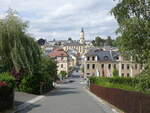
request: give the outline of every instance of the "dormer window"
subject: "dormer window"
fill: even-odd
[[[119,57],[117,55],[116,59],[119,60]]]
[[[104,56],[104,60],[108,60],[108,56]]]

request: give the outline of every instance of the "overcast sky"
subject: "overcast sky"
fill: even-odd
[[[16,9],[19,14],[23,20],[29,21],[29,28],[28,32],[38,39],[39,38],[44,38],[50,40],[54,38],[57,40],[68,39],[68,37],[72,37],[72,39],[78,40],[81,29],[83,27],[85,31],[85,38],[89,40],[90,39],[91,40],[95,38],[95,36],[100,36],[105,38],[108,36],[110,36],[114,38],[116,37],[115,32],[117,28],[117,23],[113,16],[108,12],[114,7],[116,3],[112,0],[0,0],[0,18],[2,18],[5,14],[8,9],[9,8]]]

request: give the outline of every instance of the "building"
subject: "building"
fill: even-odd
[[[83,27],[80,33],[80,44],[85,44],[85,39],[84,34],[84,30]]]
[[[133,77],[140,73],[143,69],[143,66],[132,61],[125,60],[118,51],[114,51],[110,50],[105,51],[101,49],[91,49],[85,54],[83,63],[84,73],[84,77],[93,76],[105,76],[109,77],[113,76],[113,72],[114,70],[118,70],[119,76],[130,77],[128,76]]]
[[[70,41],[63,44],[62,47],[66,52],[70,50],[74,50],[78,52],[79,53],[81,54],[79,55],[83,55],[86,51],[87,48],[90,48],[91,44],[90,45],[88,41],[88,44],[86,44],[84,30],[82,27],[80,34],[80,40],[78,41]]]
[[[48,56],[54,59],[57,63],[57,71],[58,75],[61,71],[64,71],[68,73],[69,71],[69,64],[68,60],[69,62],[69,57],[67,53],[62,49],[58,49],[54,50],[48,54]]]
[[[78,59],[77,52],[72,50],[70,50],[66,53],[69,55],[69,67],[75,67],[78,63]]]

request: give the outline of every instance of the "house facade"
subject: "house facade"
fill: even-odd
[[[113,71],[116,70],[118,71],[119,76],[129,77],[133,77],[142,72],[143,68],[143,66],[132,61],[125,60],[118,51],[107,50],[107,51],[100,49],[91,49],[93,50],[89,50],[85,55],[83,63],[84,73],[84,77],[93,76],[103,76],[112,77],[113,75]]]
[[[59,75],[61,71],[64,71],[68,73],[69,71],[69,57],[67,53],[62,49],[57,49],[53,51],[48,54],[48,56],[54,59],[57,63],[57,72]]]

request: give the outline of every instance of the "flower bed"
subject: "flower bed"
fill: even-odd
[[[14,103],[14,92],[15,82],[13,77],[8,73],[4,73],[0,74],[0,111],[6,110],[12,108]]]
[[[8,109],[13,107],[14,99],[14,93],[13,88],[9,88],[7,84],[4,82],[0,82],[0,111]]]

